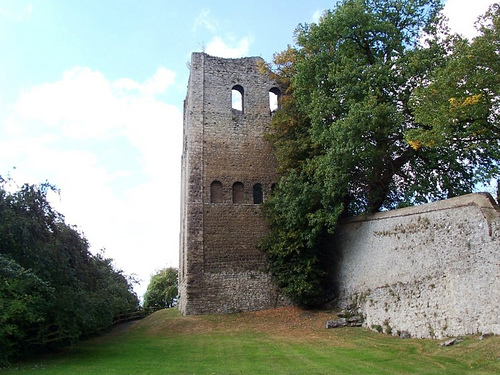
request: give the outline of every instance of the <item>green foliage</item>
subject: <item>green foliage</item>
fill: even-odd
[[[415,98],[421,89],[431,83],[436,69],[446,69],[449,62],[450,41],[439,13],[442,8],[440,0],[343,0],[332,10],[325,13],[318,23],[301,25],[296,30],[297,47],[288,49],[274,57],[274,64],[267,65],[268,73],[286,88],[279,111],[273,116],[271,129],[267,137],[274,149],[280,165],[281,180],[278,189],[264,207],[272,230],[262,243],[262,248],[268,255],[271,270],[280,287],[296,302],[307,305],[320,303],[326,296],[322,287],[329,264],[325,246],[327,237],[334,233],[340,217],[396,208],[470,193],[478,182],[486,182],[497,172],[491,166],[493,160],[498,160],[498,141],[472,148],[465,147],[462,139],[433,147],[421,147],[407,138],[420,129],[428,129],[421,118],[426,112]],[[487,74],[481,75],[496,83],[499,75],[495,73],[493,77]],[[498,53],[488,53],[489,59],[498,59]],[[486,50],[488,42],[480,47]]]
[[[144,308],[169,308],[175,306],[178,298],[178,270],[175,268],[164,268],[152,276],[146,292],[144,296]]]
[[[314,177],[303,170],[298,171],[291,169],[288,174],[281,179],[279,186],[272,197],[263,206],[264,212],[268,219],[270,226],[269,234],[262,240],[261,247],[266,253],[270,270],[278,286],[283,292],[297,304],[305,306],[317,306],[325,302],[327,269],[328,262],[327,253],[322,245],[329,237],[328,228],[335,228],[337,218],[342,211],[342,205],[332,206],[327,211],[323,205],[323,197],[321,193],[322,184],[317,184]]]
[[[90,253],[87,241],[75,228],[66,224],[62,215],[53,210],[47,200],[47,192],[55,188],[49,184],[35,185],[25,185],[12,194],[6,188],[5,180],[0,178],[0,364],[28,355],[32,352],[62,345],[112,325],[114,316],[137,307],[138,301],[127,278],[112,266],[112,261],[100,255],[95,256]]]
[[[310,141],[317,151],[313,167],[317,168],[318,179],[329,179],[324,195],[343,195],[342,201],[346,203],[345,209],[351,214],[356,214],[394,208],[409,201],[422,202],[470,191],[472,185],[464,174],[472,172],[458,162],[456,156],[443,149],[415,151],[405,140],[405,132],[417,125],[409,103],[412,92],[426,81],[431,70],[444,63],[444,47],[430,33],[425,48],[419,45],[419,32],[423,29],[432,34],[441,26],[437,13],[441,8],[439,1],[429,0],[371,1],[363,0],[343,1],[334,11],[326,12],[318,25],[301,25],[297,30],[298,55],[297,73],[293,80],[293,95],[301,113],[307,114],[310,124],[306,124]]]
[[[10,358],[15,357],[26,349],[26,342],[42,339],[43,332],[36,328],[45,323],[53,297],[54,289],[30,271],[23,268],[16,262],[6,255],[0,254],[0,365],[7,364]]]
[[[500,85],[500,5],[495,3],[477,23],[479,35],[471,41],[456,36],[450,37],[447,41],[447,60],[445,65],[434,71],[428,84],[420,87],[414,92],[412,103],[417,121],[424,126],[407,131],[407,141],[415,147],[431,148],[444,147],[452,150],[461,149],[461,157],[475,168],[475,179],[479,182],[498,176],[497,164],[500,157],[500,109],[499,105]]]

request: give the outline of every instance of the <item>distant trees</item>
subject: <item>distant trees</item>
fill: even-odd
[[[282,290],[297,303],[310,306],[324,302],[330,239],[341,216],[375,212],[464,194],[472,191],[475,185],[498,175],[499,146],[498,129],[498,8],[494,7],[483,21],[482,37],[469,46],[467,41],[449,38],[441,15],[441,0],[342,0],[331,10],[326,12],[317,24],[300,25],[295,32],[297,45],[277,54],[268,68],[269,74],[286,88],[279,110],[274,114],[268,138],[278,159],[281,178],[277,188],[264,207],[271,231],[260,245],[267,255],[271,271]]]
[[[47,183],[39,185],[25,185],[13,194],[6,189],[6,181],[0,177],[0,365],[43,349],[67,344],[83,336],[94,333],[111,325],[115,316],[138,307],[138,301],[129,279],[113,266],[111,259],[89,253],[89,243],[76,228],[65,223],[64,217],[53,209],[47,200],[47,192],[54,187]]]
[[[152,276],[144,297],[144,308],[169,308],[176,305],[178,297],[178,269],[169,267],[162,269]]]

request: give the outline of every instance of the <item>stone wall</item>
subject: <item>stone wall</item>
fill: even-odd
[[[355,218],[345,222],[338,228],[336,245],[338,262],[334,283],[341,307],[356,307],[365,317],[365,326],[372,328],[381,328],[386,332],[395,334],[407,331],[412,337],[429,338],[439,338],[483,332],[500,334],[500,215],[487,194],[474,194],[435,203]]]
[[[184,314],[219,313],[270,308],[284,303],[266,271],[265,255],[255,247],[267,228],[260,212],[259,202],[267,197],[277,179],[275,173],[276,161],[263,136],[270,123],[271,115],[269,91],[277,92],[280,88],[259,72],[260,58],[225,59],[213,57],[203,53],[193,53],[191,63],[191,70],[184,110],[184,147],[182,159],[181,222],[179,285],[180,294],[179,307]],[[242,93],[242,108],[233,108],[232,101],[233,88]]]
[[[254,187],[259,185],[260,197],[265,200],[277,178],[275,174],[276,161],[263,137],[272,116],[269,105],[269,91],[278,92],[277,85],[259,73],[260,58],[226,59],[212,57],[203,53],[196,53],[192,55],[191,70],[184,110],[184,146],[182,159],[181,220],[179,286],[179,309],[185,314],[222,313],[270,308],[289,303],[279,293],[266,270],[265,255],[255,247],[267,228],[259,206],[255,200]],[[358,217],[344,221],[337,230],[332,256],[337,262],[333,273],[332,285],[340,307],[357,309],[365,318],[364,325],[394,334],[404,332],[414,337],[431,337],[438,338],[482,332],[500,333],[500,221],[498,212],[489,196],[476,194],[425,205]],[[243,93],[243,109],[232,108],[232,88]]]

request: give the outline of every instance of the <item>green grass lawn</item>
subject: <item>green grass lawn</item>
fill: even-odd
[[[346,328],[335,330],[326,330],[322,326],[329,316],[325,313],[306,313],[296,309],[276,309],[276,314],[267,312],[247,313],[217,316],[181,316],[177,310],[162,310],[145,319],[126,326],[118,327],[110,333],[78,344],[61,352],[41,357],[0,371],[2,375],[23,373],[60,374],[233,374],[448,374],[500,374],[500,337],[492,337],[482,341],[475,337],[467,338],[457,345],[450,347],[440,347],[439,341],[413,339],[405,340],[376,333],[360,328]]]

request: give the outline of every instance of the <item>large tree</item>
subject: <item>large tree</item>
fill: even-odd
[[[334,232],[340,216],[372,212],[459,195],[472,191],[477,179],[477,166],[470,160],[468,151],[458,147],[418,147],[407,139],[408,131],[426,126],[417,120],[411,99],[416,89],[427,84],[435,68],[447,66],[449,46],[440,12],[442,8],[440,0],[343,0],[333,10],[325,12],[318,24],[300,25],[296,31],[296,45],[277,55],[269,68],[273,77],[286,86],[281,108],[273,118],[269,139],[276,152],[282,176],[278,189],[265,206],[271,230],[261,245],[268,255],[271,269],[280,287],[297,302],[309,305],[321,302],[324,297],[324,283],[328,261],[325,245],[330,234]]]
[[[414,148],[426,147],[428,148],[443,147],[447,149],[462,149],[466,160],[476,168],[475,178],[479,182],[498,175],[498,161],[500,157],[500,4],[492,5],[486,13],[477,21],[478,36],[471,41],[457,36],[450,36],[447,63],[442,67],[434,71],[428,83],[418,88],[413,95],[412,104],[417,121],[424,126],[407,131],[407,139]]]

